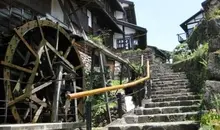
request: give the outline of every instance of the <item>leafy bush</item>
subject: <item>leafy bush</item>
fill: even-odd
[[[122,54],[130,53],[141,52],[142,50],[138,48],[137,50],[130,50],[122,51]]]
[[[204,129],[204,130],[208,129],[211,130],[215,130],[220,128],[220,94],[212,94],[211,96],[211,100],[206,102],[205,101],[204,99],[202,105],[201,103],[201,108],[202,110],[207,109],[208,109],[208,112],[202,115],[200,119],[201,127],[202,125],[202,130]]]
[[[187,43],[184,43],[177,45],[174,50],[173,53],[173,55],[176,55],[186,53],[187,54],[191,52],[189,49],[188,44]]]
[[[101,45],[102,43],[103,45],[103,38],[102,40],[101,36],[97,36],[89,35],[88,38],[94,42]]]
[[[215,127],[219,127],[220,123],[220,113],[218,113],[215,111],[209,111],[209,112],[204,114],[201,118],[201,122],[200,120],[201,126],[205,127],[203,126],[205,126],[209,128],[211,130],[215,130]]]
[[[213,19],[219,17],[220,17],[220,9],[214,9],[214,10],[210,12],[210,13],[206,15],[206,19],[208,20]]]
[[[188,79],[189,79],[191,90],[198,93],[201,93],[205,85],[205,82],[207,78],[207,66],[208,48],[208,43],[205,43],[197,48],[194,52],[188,53],[186,57],[188,58],[180,59],[180,60],[175,62],[173,66],[174,70],[179,71],[185,71]],[[183,52],[181,51],[181,53],[185,53]],[[179,55],[178,52],[177,54]]]
[[[92,104],[92,123],[93,127],[104,126],[107,124],[107,112],[106,107],[105,94],[97,94],[99,95],[95,95],[91,97],[90,96],[90,100]],[[93,77],[93,89],[98,88],[99,88],[103,87],[102,78],[100,72],[95,71]],[[87,72],[86,75],[86,88],[87,90],[90,89],[90,76],[91,76],[90,72]],[[109,104],[109,108],[112,109],[116,107],[117,106],[117,102],[112,102],[110,103]],[[116,96],[112,93],[108,93],[109,100],[110,99],[114,99],[115,97]],[[105,68],[105,73],[108,73],[106,69]],[[120,81],[115,81],[116,83]]]
[[[192,60],[200,62],[204,62],[204,59],[207,59],[208,51],[208,43],[204,43],[204,44],[200,46],[195,50],[192,52],[188,49],[188,45],[187,44],[185,45],[178,46],[174,49],[173,58],[174,63],[183,62],[183,61]]]
[[[173,59],[173,62],[177,62],[182,61],[188,59],[191,53],[191,50],[189,50],[188,45],[187,43],[183,43],[179,45],[174,49],[173,53],[173,57],[172,55]]]

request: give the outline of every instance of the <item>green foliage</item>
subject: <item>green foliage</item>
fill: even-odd
[[[105,126],[107,124],[106,119],[107,112],[106,107],[105,94],[97,94],[99,95],[95,95],[90,98],[92,105],[92,125],[95,127],[101,126]],[[102,81],[102,77],[100,72],[95,71],[93,77],[93,89],[98,88],[100,88],[104,86]],[[88,72],[86,74],[86,88],[87,90],[90,89],[90,79],[91,74],[92,73]],[[118,106],[116,102],[110,102],[109,104],[109,108],[112,109]],[[115,97],[114,93],[108,93],[109,100],[110,99],[114,99]],[[118,80],[114,80],[113,79],[112,84],[120,84],[120,81]],[[105,70],[105,74],[107,78],[108,73],[109,73],[106,67]]]
[[[214,112],[216,111],[209,111],[209,112],[204,114],[201,118],[201,121],[200,122],[202,126],[210,126],[208,127],[212,130],[216,130],[214,128],[215,125],[219,125],[220,123],[220,113]]]
[[[204,43],[204,44],[200,46],[195,50],[192,53],[189,49],[187,44],[179,46],[176,47],[173,54],[173,59],[174,63],[177,63],[189,60],[192,60],[200,62],[205,65],[205,62],[207,58],[208,50],[208,43]]]
[[[132,65],[139,74],[143,74],[144,70],[143,66],[140,66],[142,65],[135,63],[130,64]]]
[[[102,43],[103,45],[103,40],[101,36],[102,35],[97,36],[89,35],[88,38],[94,42],[101,45]]]
[[[201,108],[202,110],[207,109],[208,111],[208,112],[203,114],[200,119],[199,122],[200,120],[201,125],[204,130],[208,129],[211,130],[215,130],[217,127],[220,128],[220,94],[212,94],[211,97],[210,101],[205,101],[203,98],[203,103],[201,104]]]
[[[178,51],[180,52],[175,54],[180,55],[181,53],[188,56],[183,56],[186,58],[178,60],[174,63],[173,68],[176,70],[185,71],[188,79],[189,79],[191,90],[198,93],[202,93],[203,89],[205,86],[205,82],[207,78],[207,66],[208,48],[208,43],[204,43],[204,44],[198,47],[197,49],[190,53],[185,53],[188,52],[187,49],[184,49],[184,51]]]
[[[130,50],[122,51],[122,54],[133,53],[137,52],[141,52],[143,50],[139,49],[136,49],[138,50]]]
[[[210,12],[210,13],[206,15],[206,19],[209,20],[219,17],[220,17],[220,9],[214,9],[214,10]]]
[[[176,47],[173,52],[172,58],[173,56],[173,62],[179,62],[185,60],[189,58],[191,53],[191,49],[190,51],[187,43],[183,43],[181,44],[180,44],[177,46]]]
[[[189,49],[188,44],[187,43],[183,43],[178,45],[177,45],[174,50],[173,53],[173,55],[178,55],[179,54],[186,53],[187,54],[191,52]]]
[[[104,40],[109,37],[109,34],[110,30],[102,30],[99,35],[90,35],[92,34],[88,35],[88,37],[89,39],[96,43],[100,45],[103,45]]]
[[[120,80],[112,80],[112,86],[119,85],[120,85]]]

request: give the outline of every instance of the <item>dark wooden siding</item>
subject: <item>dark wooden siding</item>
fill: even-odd
[[[29,7],[38,12],[43,14],[47,13],[51,13],[51,0],[15,0],[18,2],[24,5]]]

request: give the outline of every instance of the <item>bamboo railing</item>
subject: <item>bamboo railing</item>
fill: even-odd
[[[85,91],[77,93],[70,94],[66,97],[71,100],[74,99],[85,97],[90,96],[97,94],[98,94],[111,91],[121,89],[132,87],[136,86],[136,85],[141,83],[149,79],[150,77],[150,70],[149,61],[147,61],[147,76],[145,77],[143,77],[139,79],[132,82],[120,85],[113,86],[109,87],[105,87],[91,90],[87,91]]]

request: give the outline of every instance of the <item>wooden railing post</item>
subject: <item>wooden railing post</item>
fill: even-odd
[[[122,84],[123,78],[123,66],[125,65],[121,64],[121,68],[120,79],[120,84]]]
[[[122,118],[122,112],[123,114],[122,105],[122,94],[120,93],[118,93],[117,96],[118,110],[118,117],[121,118]]]
[[[102,80],[103,86],[106,87],[106,81],[104,68],[103,57],[103,56],[100,52],[99,56],[100,58],[100,69]],[[112,122],[111,115],[109,107],[109,103],[108,105],[109,101],[108,96],[108,92],[105,92],[105,98],[106,106],[107,116],[108,120],[107,118],[108,123],[111,123]]]
[[[92,118],[91,114],[92,108],[92,102],[91,104],[92,97],[89,97],[87,96],[85,108],[86,110],[85,115],[86,113],[86,126],[87,130],[92,130]],[[93,49],[92,52],[91,64],[90,81],[90,85],[88,89],[89,90],[91,90],[93,87],[94,74],[95,58],[95,49]]]
[[[90,100],[87,100],[86,103],[86,127],[87,129],[85,130],[92,130],[92,119],[91,112],[92,110],[91,109],[92,105]]]

